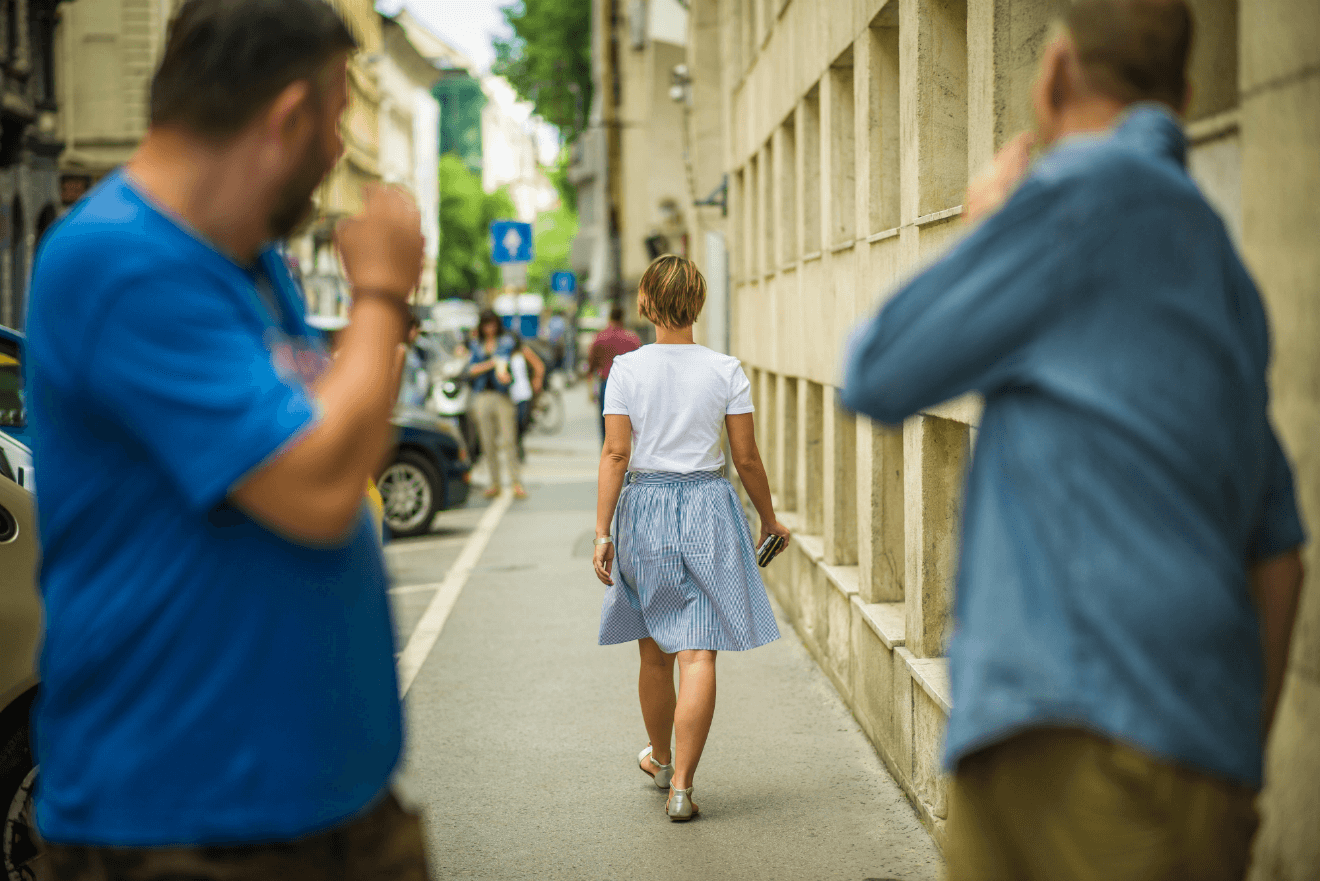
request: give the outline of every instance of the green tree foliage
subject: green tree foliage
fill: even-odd
[[[481,114],[487,100],[478,81],[464,72],[454,72],[446,75],[435,84],[431,92],[440,105],[440,154],[455,153],[462,157],[470,171],[480,173],[482,169],[482,141]]]
[[[576,212],[564,205],[551,211],[543,212],[538,216],[534,229],[534,258],[528,269],[528,290],[535,293],[550,294],[552,273],[569,270],[571,245],[578,230],[578,220]]]
[[[573,212],[577,212],[577,190],[575,185],[569,181],[568,171],[571,160],[569,148],[564,148],[560,152],[554,165],[543,167],[549,179],[556,189],[563,205]]]
[[[440,201],[440,244],[437,266],[438,291],[441,297],[471,297],[476,291],[496,287],[500,281],[500,273],[491,261],[489,227],[493,221],[514,216],[514,205],[504,188],[489,195],[483,190],[480,177],[468,168],[457,153],[447,153],[439,159]]]
[[[585,127],[592,97],[591,64],[591,0],[521,0],[503,11],[514,33],[513,39],[494,41],[496,57],[492,72],[507,79],[521,97],[533,104],[538,115],[559,129],[565,141],[572,142]]]

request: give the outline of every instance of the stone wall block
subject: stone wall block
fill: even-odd
[[[853,652],[851,657],[853,692],[852,706],[854,714],[873,743],[886,755],[892,758],[895,753],[893,726],[893,705],[894,697],[893,682],[894,670],[891,652],[868,625],[854,605],[851,623]]]
[[[758,370],[759,382],[753,384],[759,393],[755,403],[757,415],[757,439],[766,446],[762,453],[763,463],[766,467],[768,481],[772,492],[779,493],[778,475],[775,469],[771,466],[778,451],[776,447],[779,440],[777,431],[778,413],[778,376],[765,370]]]
[[[914,657],[907,648],[897,646],[892,653],[892,678],[893,696],[892,703],[893,719],[892,723],[893,747],[890,754],[894,764],[902,778],[900,783],[911,788],[914,780],[913,762],[914,746],[914,693],[920,690],[920,685],[914,683],[908,662]]]
[[[969,428],[962,423],[930,416],[917,416],[904,425],[904,484],[906,548],[907,552],[904,582],[907,614],[906,629],[907,647],[919,658],[943,656],[947,641],[952,594],[952,581],[957,563],[957,544],[963,469],[968,455]]]
[[[841,696],[848,704],[853,702],[854,689],[852,657],[854,652],[853,639],[853,626],[854,608],[849,597],[840,591],[825,578],[825,586],[827,591],[826,610],[828,619],[824,653],[828,660],[829,671]]]
[[[921,687],[913,687],[913,714],[914,754],[913,759],[914,785],[920,797],[935,817],[947,820],[948,808],[947,798],[948,776],[943,772],[941,760],[944,738],[944,730],[947,720],[943,712]]]
[[[826,386],[824,396],[824,509],[825,561],[833,565],[857,565],[858,523],[858,472],[856,450],[857,435],[856,420],[853,414],[839,405],[835,388]]]
[[[858,509],[858,532],[857,541],[860,589],[863,603],[900,602],[903,598],[904,560],[903,432],[862,418],[856,420],[858,455],[857,503]]]
[[[786,511],[797,511],[797,505],[798,420],[798,383],[795,378],[779,374],[776,378],[776,392],[777,396],[774,457],[773,467],[777,475],[776,481],[780,507]]]
[[[1291,676],[1276,720],[1267,759],[1266,775],[1267,789],[1257,804],[1261,813],[1261,826],[1256,839],[1250,881],[1314,881],[1320,868],[1320,835],[1316,834],[1320,808],[1320,750],[1316,746],[1316,720],[1320,718],[1320,684],[1308,678]]]
[[[797,482],[798,509],[802,517],[804,530],[810,535],[820,535],[823,530],[824,508],[823,477],[823,387],[817,383],[798,379],[798,449]]]

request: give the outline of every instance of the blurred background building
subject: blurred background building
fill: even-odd
[[[773,592],[938,840],[942,840],[948,797],[938,755],[950,705],[946,658],[962,479],[982,407],[975,397],[951,401],[888,431],[844,411],[834,402],[843,338],[907,277],[962,236],[961,201],[969,179],[1011,135],[1032,125],[1029,92],[1050,22],[1066,0],[698,0],[675,13],[669,0],[594,0],[596,97],[591,127],[573,148],[583,227],[575,262],[592,266],[596,296],[629,296],[647,256],[646,238],[663,234],[665,250],[691,253],[716,287],[728,272],[727,341],[754,381],[759,436],[779,508],[798,538],[783,561],[766,570]],[[1274,417],[1295,466],[1301,503],[1310,523],[1320,523],[1320,454],[1310,442],[1320,428],[1320,346],[1315,305],[1320,299],[1320,162],[1320,43],[1320,5],[1307,0],[1189,0],[1198,21],[1188,119],[1191,173],[1221,213],[1261,288],[1274,325]],[[1320,860],[1320,788],[1320,591],[1309,585],[1299,615],[1289,681],[1271,743],[1255,869],[1257,878],[1312,878]],[[698,331],[717,348],[724,339],[720,301],[714,296]],[[656,20],[673,14],[687,18],[683,35]],[[612,291],[593,273],[602,266],[613,271]],[[1310,572],[1320,571],[1315,541],[1306,554]],[[727,174],[727,218],[719,185]]]
[[[63,147],[58,132],[57,52],[55,31],[60,0],[4,0],[0,26],[0,89],[4,90],[0,107],[0,323],[19,328],[23,326],[28,275],[38,239],[59,215],[60,197],[57,159]]]
[[[588,277],[587,290],[597,300],[635,301],[636,283],[651,260],[663,253],[691,254],[689,210],[695,196],[689,192],[684,162],[688,155],[685,130],[685,99],[676,101],[670,92],[675,86],[674,70],[686,62],[689,12],[679,0],[592,0],[594,97],[589,127],[572,148],[571,179],[578,188],[579,237],[574,254],[575,269]]]

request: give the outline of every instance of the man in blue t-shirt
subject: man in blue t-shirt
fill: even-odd
[[[967,484],[950,660],[952,707],[946,738],[946,764],[952,772],[946,850],[951,881],[1079,881],[1083,879],[1242,879],[1256,822],[1252,803],[1262,778],[1262,744],[1280,691],[1302,577],[1299,547],[1304,540],[1290,469],[1268,418],[1268,326],[1262,303],[1220,220],[1186,173],[1186,139],[1174,115],[1186,105],[1190,13],[1180,0],[1081,0],[1065,12],[1065,29],[1049,44],[1034,94],[1038,143],[1049,149],[1025,178],[1029,138],[1016,138],[996,159],[995,172],[968,192],[968,215],[985,221],[944,257],[899,290],[850,344],[843,399],[850,407],[891,424],[955,396],[979,391],[985,403]]]
[[[132,865],[133,877],[320,878],[425,878],[420,826],[390,794],[389,783],[401,753],[402,727],[385,565],[364,499],[369,479],[394,443],[389,418],[398,388],[400,349],[423,259],[419,212],[407,196],[388,187],[368,190],[361,215],[340,225],[337,245],[355,300],[333,364],[305,322],[303,300],[275,246],[311,215],[313,193],[344,151],[338,126],[347,101],[347,59],[356,43],[342,19],[322,0],[187,0],[176,15],[151,92],[151,129],[127,165],[101,182],[46,238],[36,262],[28,323],[31,406],[44,556],[41,574],[47,629],[41,660],[42,687],[34,722],[41,777],[35,812],[57,878],[94,881]]]

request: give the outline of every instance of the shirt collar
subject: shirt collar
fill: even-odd
[[[1171,109],[1161,102],[1145,101],[1130,105],[1116,120],[1114,128],[1114,137],[1142,150],[1170,159],[1185,167],[1187,159],[1187,141],[1180,122]]]

